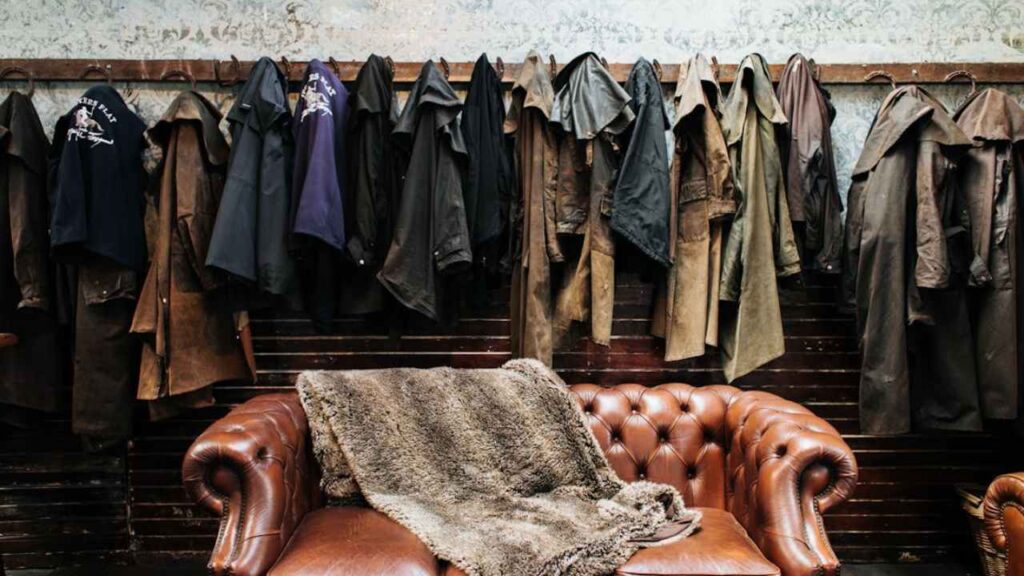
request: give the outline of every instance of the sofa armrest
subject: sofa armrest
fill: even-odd
[[[263,395],[244,403],[213,424],[199,436],[186,453],[182,471],[185,489],[197,503],[221,517],[220,529],[208,567],[213,576],[262,576],[273,566],[304,514],[320,505],[319,476],[311,454],[307,420],[296,393]]]
[[[1018,472],[997,477],[989,486],[984,501],[985,524],[989,537],[997,551],[1007,554],[1007,576],[1024,576],[1024,523],[1024,473]]]
[[[730,440],[728,462],[729,507],[768,559],[781,569],[783,576],[836,576],[839,572],[839,562],[832,549],[824,528],[822,513],[850,497],[857,483],[858,469],[852,451],[833,427],[800,405],[763,392],[744,392],[733,398],[726,415],[726,425]]]

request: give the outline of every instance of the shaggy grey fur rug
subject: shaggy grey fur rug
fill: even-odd
[[[458,370],[449,368],[303,372],[296,384],[310,423],[314,449],[324,472],[322,485],[329,498],[348,501],[361,493],[367,502],[417,535],[439,558],[451,562],[471,576],[542,575],[599,576],[612,573],[642,545],[638,541],[652,536],[674,522],[682,525],[675,538],[688,536],[699,524],[699,512],[685,509],[680,495],[670,486],[645,482],[626,484],[615,475],[586,425],[580,408],[560,378],[543,364],[530,360],[513,360],[500,369]]]

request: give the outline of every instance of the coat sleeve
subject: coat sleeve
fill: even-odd
[[[950,275],[947,242],[942,217],[942,205],[948,200],[947,195],[949,168],[950,162],[942,155],[939,143],[923,139],[919,144],[915,192],[916,232],[916,262],[914,270],[915,285],[921,288],[945,288],[948,284]]]
[[[213,290],[222,284],[221,279],[205,266],[223,185],[222,180],[204,168],[205,164],[197,126],[183,125],[177,128],[177,158],[171,159],[176,175],[178,214],[176,221],[179,237],[188,258],[188,262],[204,290]]]
[[[383,214],[387,207],[378,205],[386,200],[383,196],[382,164],[383,152],[383,132],[378,125],[384,121],[383,115],[377,114],[367,118],[356,132],[354,158],[358,159],[351,167],[353,174],[353,193],[354,225],[347,243],[347,250],[353,261],[361,266],[374,265],[376,258],[376,249],[374,245],[378,237],[378,213]]]
[[[434,245],[433,252],[436,267],[441,274],[456,273],[472,263],[472,256],[461,183],[462,177],[455,154],[450,147],[444,146],[439,150],[441,157],[438,161],[436,180],[434,184],[437,188],[433,197],[432,220]]]
[[[46,310],[50,308],[50,284],[48,264],[47,205],[45,175],[34,172],[18,158],[8,164],[9,201],[11,234],[14,262],[14,274],[21,293],[19,308],[33,307]]]

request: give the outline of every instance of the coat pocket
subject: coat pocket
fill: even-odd
[[[100,304],[119,299],[136,300],[138,292],[137,275],[134,271],[120,267],[111,263],[104,262],[102,263],[92,263],[82,266],[79,271],[79,281],[84,301],[88,305]]]
[[[705,179],[695,179],[684,182],[680,187],[678,198],[678,223],[679,235],[684,242],[694,242],[706,240],[709,236],[708,188]]]

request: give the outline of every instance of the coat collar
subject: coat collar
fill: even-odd
[[[383,58],[375,54],[371,54],[359,71],[351,98],[354,115],[362,114],[390,113],[394,108],[393,73]]]
[[[969,139],[954,123],[944,108],[930,93],[915,85],[899,87],[889,94],[883,101],[853,172],[855,176],[868,172],[874,168],[877,164],[907,131],[921,122],[928,122],[920,131],[918,139],[924,141],[934,141],[946,147],[965,147],[970,145]]]
[[[519,74],[512,86],[513,93],[520,92],[523,96],[522,108],[536,108],[542,112],[546,118],[550,118],[554,97],[554,91],[547,65],[543,61],[539,53],[531,49],[520,69]]]
[[[436,129],[448,124],[457,117],[462,108],[462,103],[449,83],[437,68],[433,61],[429,60],[422,65],[420,73],[410,92],[408,99],[393,133],[411,135],[415,132],[418,115],[421,107],[428,106],[437,107],[439,114]]]
[[[47,170],[47,156],[48,142],[37,112],[30,98],[24,94],[15,90],[0,105],[0,139],[6,153],[19,158],[36,174],[45,174]]]
[[[262,57],[256,63],[251,70],[248,78],[227,116],[229,121],[243,123],[254,113],[255,127],[261,132],[266,132],[275,126],[282,117],[286,118],[290,116],[287,98],[288,81],[270,58]]]
[[[617,134],[625,130],[633,120],[635,115],[629,107],[630,97],[611,75],[594,53],[588,52],[579,56],[567,65],[555,78],[554,85],[557,90],[551,116],[552,121],[560,124],[565,131],[574,133],[577,139],[588,140],[595,138],[602,130]]]
[[[967,136],[975,141],[1002,141],[1015,143],[1024,141],[1024,111],[1018,102],[1002,91],[989,88],[972,94],[954,115],[954,119]]]
[[[227,162],[229,155],[229,146],[219,128],[221,114],[213,104],[199,93],[192,91],[183,91],[174,100],[157,123],[147,131],[150,139],[162,149],[166,150],[173,124],[177,122],[194,122],[200,125],[206,157],[211,164],[222,165]]]
[[[745,113],[752,98],[760,115],[772,123],[778,125],[786,124],[787,120],[776,97],[766,62],[760,54],[753,53],[745,57],[738,67],[735,81],[724,104],[722,126],[729,146],[742,139]]]
[[[722,101],[722,95],[719,84],[707,59],[701,54],[697,54],[684,65],[680,66],[681,75],[677,83],[674,97],[676,108],[676,115],[674,129],[678,129],[683,120],[699,109],[709,108],[712,113],[717,113],[717,107]]]

